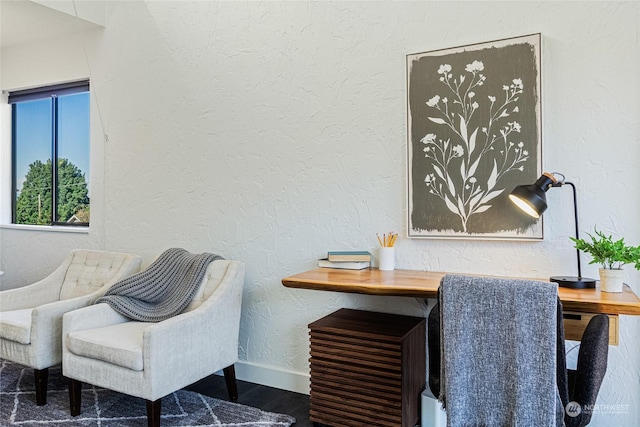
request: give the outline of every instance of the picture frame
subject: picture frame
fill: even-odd
[[[507,196],[515,186],[534,182],[542,171],[541,102],[541,33],[406,55],[407,89],[407,163],[408,238],[528,240],[543,240],[542,219],[534,219],[524,214],[511,203]]]

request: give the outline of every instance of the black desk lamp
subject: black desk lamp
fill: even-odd
[[[547,208],[546,196],[545,194],[548,189],[552,187],[560,187],[566,184],[571,186],[573,191],[574,214],[576,239],[579,239],[578,216],[576,192],[575,186],[573,183],[566,181],[564,175],[557,173],[549,173],[545,172],[533,185],[520,185],[516,187],[509,196],[510,200],[526,213],[534,218],[538,218]],[[578,276],[551,276],[550,281],[558,283],[558,286],[563,287],[582,289],[585,288],[595,288],[595,279],[582,277],[581,271],[580,252],[581,251],[577,250],[577,256]],[[562,180],[558,181],[554,174],[562,176]]]

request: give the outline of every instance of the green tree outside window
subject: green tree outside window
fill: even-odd
[[[29,169],[17,200],[16,209],[16,223],[20,224],[51,225],[52,213],[52,168],[51,159],[45,162],[38,160],[29,165]],[[57,192],[58,202],[57,206],[58,212],[57,222],[67,222],[75,216],[78,222],[89,223],[89,207],[88,186],[83,172],[67,159],[61,158],[58,162],[58,188]]]

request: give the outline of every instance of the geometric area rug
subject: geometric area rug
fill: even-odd
[[[84,384],[82,390],[82,407],[80,416],[72,417],[69,412],[68,384],[62,373],[61,365],[49,368],[47,402],[46,406],[36,406],[33,369],[0,359],[0,426],[41,427],[45,425],[65,427],[147,427],[146,405],[143,399]],[[202,395],[191,391],[181,390],[162,398],[161,427],[179,426],[224,427],[285,427],[295,423],[295,418],[288,415],[266,412],[259,409]]]

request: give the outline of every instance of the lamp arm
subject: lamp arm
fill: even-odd
[[[578,211],[577,204],[577,200],[576,189],[575,185],[571,182],[567,181],[561,181],[551,185],[553,187],[566,185],[570,185],[572,189],[573,197],[574,212],[575,234],[575,238],[579,239]],[[578,278],[580,279],[582,278],[581,267],[580,253],[579,249],[576,249],[577,256]]]

